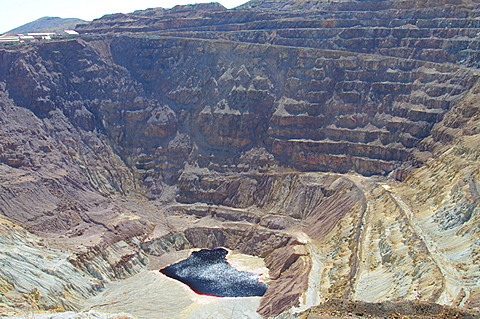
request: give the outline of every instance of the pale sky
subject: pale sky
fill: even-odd
[[[157,7],[170,8],[176,5],[184,4],[218,2],[227,8],[232,8],[247,2],[247,0],[0,0],[0,34],[42,17],[47,16],[66,18],[78,18],[89,21],[100,17],[106,14],[117,13],[128,13],[136,10],[140,10]]]

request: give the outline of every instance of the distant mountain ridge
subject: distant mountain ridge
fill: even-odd
[[[82,24],[87,23],[87,21],[76,18],[45,17],[43,17],[36,20],[23,25],[9,31],[6,33],[18,34],[22,33],[37,32],[59,32],[68,29],[74,29],[77,24]]]

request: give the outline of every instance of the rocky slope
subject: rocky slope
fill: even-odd
[[[36,311],[92,311],[130,313],[141,318],[155,318],[156,314],[197,318],[200,313],[225,318],[242,308],[245,316],[286,317],[321,303],[332,311],[342,308],[324,302],[333,299],[386,304],[373,314],[383,311],[387,317],[388,301],[403,301],[414,308],[417,301],[464,308],[434,308],[452,315],[463,312],[473,315],[480,305],[479,262],[479,132],[478,7],[469,1],[434,2],[386,1],[321,2],[322,1],[252,1],[232,11],[217,4],[192,5],[107,16],[76,28],[83,34],[76,38],[0,47],[0,194],[2,265],[0,273],[1,313],[7,315]],[[155,271],[179,260],[187,250],[222,246],[235,252],[262,258],[268,270],[268,290],[260,300],[219,300],[231,313],[218,313],[214,301],[196,301],[175,285],[170,295],[160,288],[170,284]],[[181,311],[171,310],[174,300],[182,300]],[[323,308],[315,308],[303,315],[313,317]],[[146,298],[133,298],[132,290]],[[155,301],[164,298],[162,309]]]

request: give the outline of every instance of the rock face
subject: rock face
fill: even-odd
[[[301,310],[335,298],[369,303],[414,300],[466,308],[480,308],[479,229],[480,192],[479,151],[480,139],[479,52],[478,41],[480,9],[471,1],[358,1],[336,2],[287,0],[277,1],[253,0],[231,11],[216,3],[153,9],[105,16],[78,28],[80,37],[0,47],[0,193],[2,264],[0,272],[1,315],[33,311],[78,311],[97,306],[97,311],[116,312],[114,300],[103,287],[127,282],[131,288],[135,278],[151,278],[147,269],[156,270],[177,261],[177,252],[197,248],[221,247],[263,258],[269,270],[269,288],[259,303],[257,314],[266,318]],[[125,297],[129,306],[137,308],[135,298]]]

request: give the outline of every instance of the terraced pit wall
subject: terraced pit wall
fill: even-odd
[[[292,1],[254,1],[233,11],[214,4],[150,10],[107,16],[78,28],[84,34],[74,39],[0,47],[0,212],[16,230],[1,241],[22,244],[32,231],[46,241],[29,240],[34,261],[44,248],[68,272],[87,276],[79,293],[71,292],[75,303],[55,298],[56,292],[70,289],[62,277],[34,292],[31,285],[15,285],[12,275],[2,275],[3,309],[47,309],[78,308],[81,299],[97,293],[105,282],[122,279],[144,270],[151,259],[177,250],[223,246],[266,258],[275,281],[258,310],[264,317],[326,298],[360,299],[368,302],[417,299],[465,307],[478,307],[478,230],[478,110],[478,7],[470,2],[437,3],[396,1],[335,3]],[[19,253],[2,256],[11,266],[18,262]],[[34,262],[23,267],[35,272],[39,266]],[[371,289],[372,277],[379,281],[378,289]],[[38,273],[56,273],[47,267]]]

